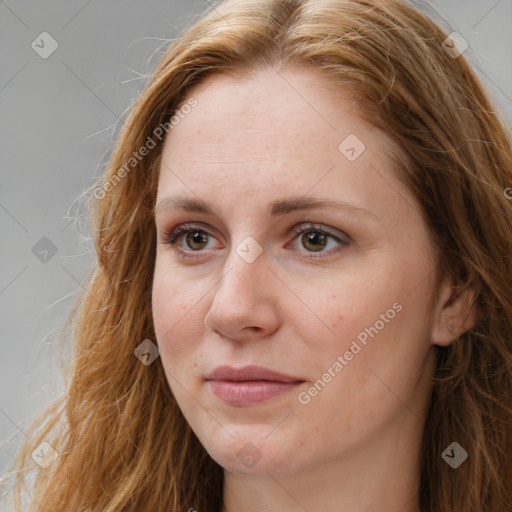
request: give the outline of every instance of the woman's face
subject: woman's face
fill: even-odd
[[[211,456],[222,466],[237,473],[285,475],[347,459],[370,461],[375,447],[390,441],[390,457],[399,442],[420,438],[424,413],[430,397],[430,380],[434,367],[431,300],[435,285],[433,252],[416,201],[396,179],[386,154],[387,137],[350,112],[351,101],[322,87],[320,76],[309,70],[290,68],[281,71],[261,70],[243,80],[219,74],[190,91],[198,104],[174,126],[165,143],[156,203],[157,251],[152,300],[157,342],[169,385],[188,423]],[[240,368],[253,364],[264,369],[258,371],[211,373],[220,367]],[[176,233],[178,226],[189,232]]]

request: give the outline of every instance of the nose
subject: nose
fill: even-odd
[[[278,296],[280,292],[280,283],[268,266],[268,261],[264,251],[253,261],[249,263],[236,252],[236,247],[235,246],[225,263],[223,276],[216,286],[212,303],[204,321],[205,327],[209,330],[227,338],[240,341],[257,338],[263,338],[271,335],[279,328]]]

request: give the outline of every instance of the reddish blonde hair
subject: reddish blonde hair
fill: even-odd
[[[512,414],[512,202],[503,192],[512,185],[512,140],[510,127],[463,55],[454,59],[441,47],[448,34],[412,5],[398,0],[227,0],[212,8],[170,45],[149,83],[133,107],[101,183],[104,193],[92,200],[98,266],[84,285],[87,290],[75,305],[70,322],[75,351],[67,394],[45,414],[43,424],[37,423],[19,455],[16,491],[17,510],[21,510],[21,487],[32,449],[45,439],[61,454],[49,468],[37,471],[31,510],[120,512],[132,510],[219,511],[222,501],[223,470],[207,453],[186,422],[168,386],[160,358],[147,368],[132,353],[144,338],[155,339],[151,309],[151,292],[155,255],[155,232],[153,212],[162,146],[161,142],[119,179],[118,171],[187,98],[189,89],[213,73],[234,72],[259,66],[309,65],[341,91],[349,91],[364,118],[389,135],[397,146],[392,156],[398,176],[417,199],[439,257],[438,277],[451,276],[461,289],[474,289],[481,317],[477,324],[447,347],[437,347],[437,361],[432,398],[424,432],[419,500],[422,512],[511,512],[512,463],[511,446]],[[469,454],[468,461],[455,471],[442,460],[441,453],[455,438]]]

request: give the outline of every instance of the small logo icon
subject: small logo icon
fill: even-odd
[[[32,248],[32,252],[42,263],[46,263],[57,253],[58,249],[56,245],[52,241],[46,237],[42,237]]]
[[[58,453],[48,442],[44,441],[30,454],[32,458],[39,466],[43,468],[47,468],[56,461],[59,455]]]
[[[149,339],[146,339],[134,350],[134,354],[144,365],[148,366],[160,355],[158,347]]]
[[[237,457],[243,464],[249,468],[251,468],[261,459],[262,455],[261,451],[251,442],[247,442],[237,453]]]
[[[32,48],[41,58],[46,59],[50,57],[58,48],[58,44],[56,40],[47,32],[42,32],[32,41],[31,46]]]
[[[252,237],[247,237],[237,246],[236,251],[247,263],[251,263],[255,261],[263,251],[263,249],[259,243]]]
[[[338,148],[341,154],[343,154],[349,161],[353,162],[365,151],[366,147],[364,143],[354,134],[350,134],[339,144]]]
[[[459,33],[454,31],[442,42],[442,47],[448,54],[452,59],[458,58],[469,46],[469,44]]]
[[[468,458],[468,454],[461,445],[456,442],[452,442],[442,453],[442,457],[452,468],[456,469]]]

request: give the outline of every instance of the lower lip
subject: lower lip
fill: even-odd
[[[283,382],[259,380],[255,381],[219,381],[208,381],[215,395],[224,401],[232,405],[241,405],[258,403],[276,396],[291,390],[298,386],[303,382]]]

